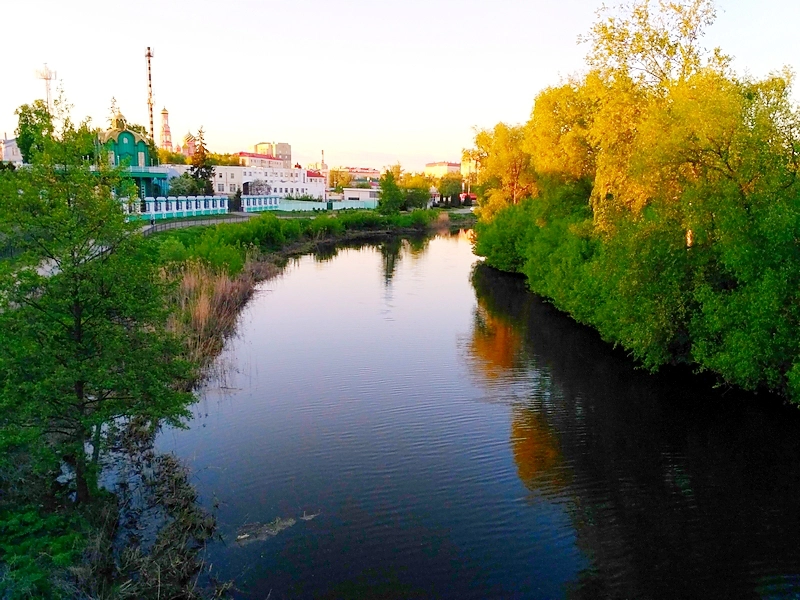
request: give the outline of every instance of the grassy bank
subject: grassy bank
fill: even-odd
[[[43,451],[41,445],[7,442],[0,466],[0,598],[140,598],[165,597],[196,598],[223,597],[229,586],[212,581],[209,566],[203,563],[203,547],[215,533],[214,518],[199,503],[187,469],[171,456],[155,453],[152,443],[163,421],[147,405],[141,415],[109,420],[91,430],[86,446],[88,458],[105,457],[91,474],[93,494],[86,502],[74,502],[72,479],[58,484],[58,475],[64,464],[58,455]],[[193,375],[174,384],[182,388],[201,377],[235,327],[238,314],[252,294],[257,283],[279,275],[289,258],[333,243],[447,229],[454,223],[440,211],[420,211],[388,217],[372,213],[350,213],[295,219],[281,219],[266,214],[244,222],[167,231],[141,240],[141,258],[154,257],[154,280],[164,291],[169,314],[165,327],[172,336],[183,341],[186,362],[193,365]],[[108,468],[114,472],[111,482],[98,483]],[[462,219],[455,226],[469,226]]]
[[[281,219],[272,214],[264,214],[246,222],[168,231],[152,237],[153,247],[163,265],[165,277],[175,283],[171,305],[175,307],[169,325],[170,329],[186,340],[188,356],[202,370],[221,350],[225,337],[233,331],[239,311],[250,297],[257,283],[278,276],[289,257],[310,252],[320,245],[366,238],[376,238],[391,234],[414,233],[450,227],[453,222],[446,212],[420,210],[405,214],[386,216],[370,211],[342,213],[334,216],[324,215],[313,218]],[[454,221],[457,227],[470,226],[469,214]]]
[[[762,207],[752,206],[747,219],[754,224],[743,227],[739,221],[727,227],[738,207],[715,197],[717,233],[726,228],[727,235],[712,241],[695,226],[693,243],[688,245],[686,228],[668,207],[654,206],[636,221],[624,218],[615,221],[613,235],[597,231],[589,204],[587,184],[558,184],[542,188],[539,197],[497,212],[492,221],[478,223],[476,252],[498,269],[526,274],[529,288],[577,320],[596,329],[606,341],[624,348],[643,366],[654,371],[664,365],[682,364],[717,374],[721,382],[752,391],[767,390],[778,392],[794,402],[800,401],[800,340],[797,283],[800,279],[800,264],[796,258],[797,220],[796,197],[787,196]],[[776,224],[778,207],[787,208]]]

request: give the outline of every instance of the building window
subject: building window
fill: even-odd
[[[236,191],[236,187],[235,184],[230,184],[229,188],[231,193]]]
[[[224,192],[224,185],[225,184],[221,183],[219,184],[218,185],[218,191],[220,192]]]

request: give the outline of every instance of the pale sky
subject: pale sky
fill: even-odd
[[[34,77],[45,61],[56,73],[73,108],[73,118],[91,117],[95,125],[105,126],[112,95],[129,121],[148,125],[145,48],[152,46],[157,142],[162,106],[169,110],[173,142],[203,125],[210,150],[221,152],[250,151],[257,141],[290,142],[295,162],[316,162],[324,148],[328,165],[381,167],[400,161],[406,169],[420,170],[427,161],[460,160],[461,148],[471,145],[474,127],[489,127],[500,121],[515,123],[527,121],[536,92],[582,70],[587,47],[576,44],[577,37],[587,32],[603,0],[319,0],[142,0],[124,3],[111,0],[7,0],[2,9],[0,80],[0,134],[14,135],[16,106],[44,97],[44,83]],[[800,55],[800,0],[717,0],[718,18],[705,39],[706,47],[718,46],[735,57],[734,68],[760,77],[787,65],[796,69]]]

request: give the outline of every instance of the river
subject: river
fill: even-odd
[[[301,257],[280,278],[262,284],[241,316],[237,335],[229,340],[197,402],[187,429],[162,432],[158,449],[175,452],[189,465],[204,503],[216,508],[223,540],[210,545],[207,560],[218,577],[236,580],[237,597],[281,599],[330,598],[798,598],[800,590],[800,417],[769,399],[712,388],[708,380],[674,370],[653,376],[634,369],[629,359],[525,290],[524,281],[478,264],[464,233],[408,242],[395,241]],[[266,523],[281,518],[272,535],[238,539],[244,525]]]

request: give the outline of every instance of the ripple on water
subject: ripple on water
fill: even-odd
[[[708,393],[674,379],[665,382],[643,376],[589,333],[525,292],[517,279],[479,272],[474,290],[469,283],[472,258],[468,242],[439,239],[416,257],[402,250],[388,283],[381,253],[370,249],[346,252],[323,264],[301,259],[268,293],[255,295],[221,358],[225,375],[202,391],[188,431],[166,431],[158,442],[191,462],[203,498],[220,500],[219,522],[229,540],[244,524],[295,523],[246,546],[212,544],[208,554],[222,578],[233,577],[249,597],[314,598],[319,597],[488,598],[677,598],[798,597],[800,565],[800,471],[797,420],[740,410],[732,403],[709,410]],[[321,513],[311,521],[301,520],[304,511]]]

